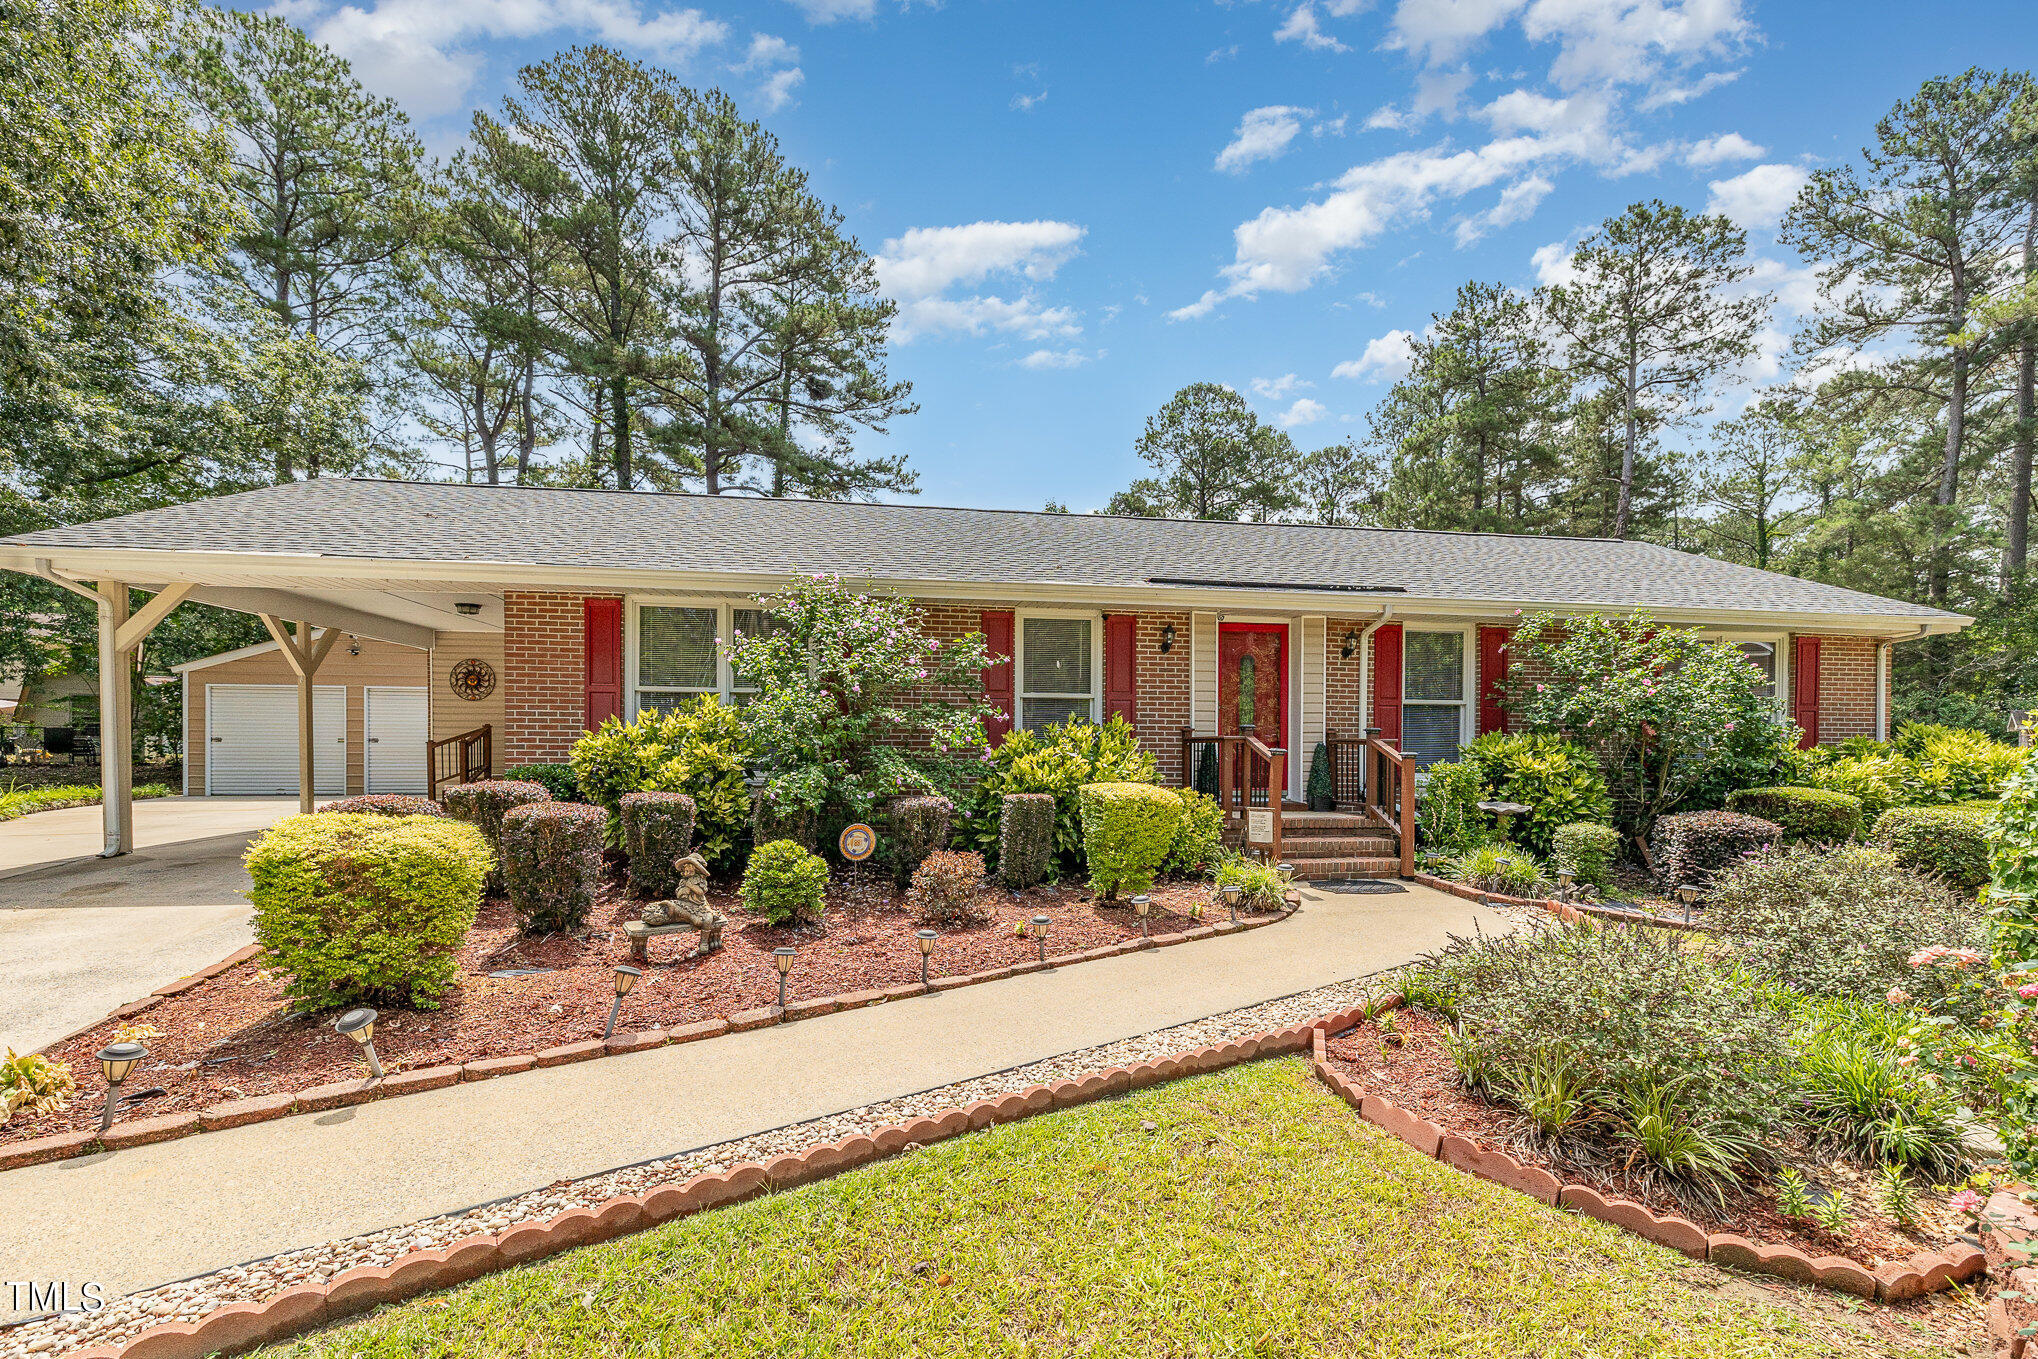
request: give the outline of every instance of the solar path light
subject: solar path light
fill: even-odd
[[[350,1038],[361,1048],[370,1068],[372,1079],[382,1079],[385,1073],[372,1042],[374,1028],[378,1015],[374,1009],[364,1007],[347,1011],[335,1023],[336,1031]]]
[[[603,1036],[605,1041],[612,1036],[623,999],[629,994],[642,974],[641,969],[628,965],[618,965],[613,969],[614,987],[614,997]]]
[[[108,1046],[97,1054],[108,1089],[98,1129],[102,1134],[110,1127],[117,1111],[120,1087],[147,1053],[145,1047],[137,1042],[120,1042]]]

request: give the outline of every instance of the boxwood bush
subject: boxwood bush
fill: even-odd
[[[1876,820],[1870,841],[1891,851],[1901,866],[1935,876],[1968,891],[1975,891],[1989,881],[1990,851],[1986,828],[1998,805],[1992,801],[1972,801],[1944,806],[1891,808]]]
[[[634,892],[647,899],[671,898],[679,880],[674,862],[690,852],[696,813],[695,800],[683,793],[640,791],[624,794],[618,803],[625,851],[629,859],[630,884]]]
[[[1782,842],[1783,830],[1773,822],[1725,810],[1672,814],[1658,819],[1653,845],[1658,876],[1665,890],[1673,891],[1685,885],[1707,886],[1714,874],[1750,854]]]
[[[1603,892],[1611,888],[1613,868],[1618,858],[1621,842],[1618,832],[1611,826],[1589,822],[1575,822],[1559,827],[1553,837],[1553,863],[1559,869],[1566,869],[1574,873],[1579,881],[1590,884]]]
[[[578,778],[571,763],[531,763],[506,768],[503,777],[508,780],[538,783],[545,788],[555,801],[568,802],[583,802]]]
[[[318,810],[324,814],[367,814],[397,817],[404,816],[426,816],[443,817],[449,815],[439,803],[422,796],[394,794],[356,796],[338,800]]]
[[[1008,888],[1023,889],[1038,884],[1046,878],[1053,867],[1056,821],[1056,801],[1053,795],[1045,793],[1009,793],[1002,796],[997,860],[1001,880]]]
[[[1221,808],[1215,799],[1191,789],[1176,790],[1183,805],[1182,824],[1163,868],[1169,874],[1185,876],[1204,873],[1212,869],[1223,853],[1223,817]]]
[[[990,854],[998,849],[1004,795],[1012,793],[1045,793],[1055,797],[1054,853],[1059,877],[1078,876],[1084,871],[1085,837],[1080,790],[1086,784],[1116,782],[1152,784],[1157,774],[1154,756],[1140,746],[1135,731],[1122,717],[1114,716],[1101,725],[1078,719],[1037,732],[1023,729],[1008,733],[981,765],[983,772],[955,836],[955,846]]]
[[[1086,784],[1079,792],[1090,887],[1108,899],[1122,892],[1137,894],[1149,889],[1168,858],[1186,816],[1182,801],[1175,791],[1143,783],[1111,782]]]
[[[740,893],[745,906],[777,925],[821,918],[830,874],[825,860],[791,840],[775,840],[759,845],[751,856],[742,879]]]
[[[288,981],[287,994],[318,1009],[362,1001],[433,1009],[457,976],[456,954],[473,922],[494,856],[477,828],[443,817],[394,818],[378,815],[321,813],[286,818],[259,837],[246,853],[256,938]]]
[[[1833,844],[1859,839],[1863,829],[1863,803],[1853,795],[1826,789],[1780,786],[1739,789],[1727,796],[1727,810],[1771,821],[1781,828],[1786,843]]]
[[[549,793],[539,784],[519,781],[497,780],[448,786],[443,793],[446,808],[450,816],[477,827],[495,857],[497,868],[490,871],[489,890],[500,890],[504,884],[499,870],[503,855],[501,836],[505,817],[518,806],[551,800]]]
[[[938,796],[906,796],[888,799],[883,814],[883,831],[887,842],[885,858],[897,885],[903,888],[911,882],[916,871],[930,853],[947,847],[955,808],[947,798]]]
[[[524,932],[537,934],[576,931],[585,925],[598,893],[607,815],[599,808],[585,804],[544,801],[515,806],[503,819],[503,869],[510,903]]]

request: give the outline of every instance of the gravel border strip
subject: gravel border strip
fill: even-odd
[[[663,1030],[658,1028],[574,1042],[532,1052],[509,1053],[465,1063],[401,1070],[381,1079],[346,1080],[217,1103],[206,1108],[117,1122],[108,1131],[76,1130],[0,1146],[0,1172],[23,1167],[437,1089],[466,1081],[497,1078],[530,1070],[694,1041],[986,983],[1024,974],[1251,931],[1282,923],[1299,910],[1299,895],[1292,891],[1283,911],[1259,918],[1200,926],[1170,934],[1130,939],[1065,955],[956,976],[794,1001],[785,1007],[763,1007]],[[42,1052],[109,1022],[128,1019],[262,953],[260,945],[250,945],[38,1049]]]
[[[297,1289],[327,1284],[350,1269],[392,1265],[412,1252],[437,1250],[484,1234],[505,1233],[576,1210],[590,1210],[624,1196],[675,1188],[698,1176],[727,1174],[736,1167],[794,1154],[1104,1070],[1131,1067],[1315,1020],[1318,1016],[1366,1004],[1381,973],[1376,973],[900,1097],[615,1169],[423,1220],[280,1254],[127,1294],[94,1313],[74,1312],[20,1322],[0,1332],[0,1359],[66,1354],[84,1346],[119,1346],[164,1323],[195,1324],[225,1306],[265,1304]]]

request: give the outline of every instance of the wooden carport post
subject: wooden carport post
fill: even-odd
[[[314,681],[317,670],[340,635],[338,629],[324,628],[314,640],[310,623],[300,621],[294,622],[295,636],[286,630],[286,623],[273,614],[264,613],[259,615],[297,680],[300,781],[300,812],[313,812],[315,803]]]

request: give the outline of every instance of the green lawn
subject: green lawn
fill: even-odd
[[[1484,1356],[1824,1356],[1836,1351],[1880,1356],[1944,1354],[1927,1336],[1895,1347],[1869,1334],[1846,1301],[1808,1293],[1788,1309],[1679,1256],[1427,1161],[1358,1120],[1292,1059],[1265,1062],[987,1131],[813,1185],[482,1280],[304,1340],[295,1351],[312,1355],[439,1356],[1167,1355]]]

